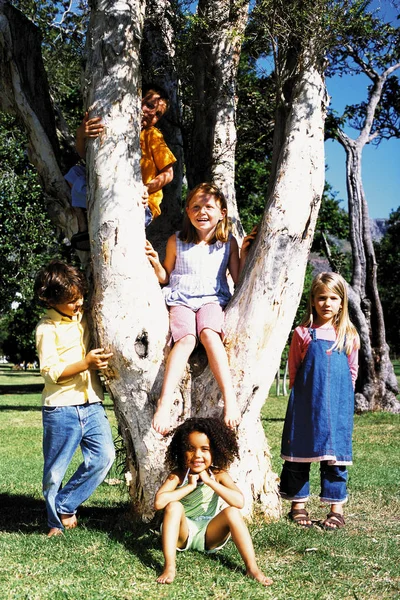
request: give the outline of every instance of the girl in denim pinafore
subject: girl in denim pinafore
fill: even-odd
[[[312,285],[309,304],[310,315],[294,333],[289,356],[290,377],[292,389],[288,405],[282,437],[281,456],[285,461],[282,472],[280,490],[282,497],[293,501],[288,518],[305,527],[311,526],[311,521],[305,507],[309,494],[309,473],[311,462],[319,462],[321,474],[321,501],[331,505],[331,511],[322,524],[325,529],[338,529],[344,525],[343,505],[347,500],[347,465],[352,463],[352,438],[354,403],[354,393],[353,386],[357,375],[358,335],[348,317],[346,282],[336,273],[322,273],[315,278]]]

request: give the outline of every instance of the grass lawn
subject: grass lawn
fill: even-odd
[[[78,528],[58,538],[47,539],[45,507],[41,492],[41,473],[42,469],[40,392],[30,386],[38,386],[38,373],[13,373],[3,369],[0,376],[0,600],[93,600],[170,599],[177,600],[230,599],[341,600],[347,599],[364,600],[400,598],[400,489],[400,416],[383,413],[367,414],[355,417],[354,462],[349,479],[350,501],[346,508],[346,527],[341,531],[325,532],[317,527],[302,529],[282,518],[279,522],[268,524],[257,518],[250,527],[259,563],[264,572],[274,578],[274,585],[267,589],[244,577],[242,562],[232,542],[216,555],[206,556],[196,553],[183,553],[178,556],[178,575],[173,585],[165,586],[156,585],[155,578],[161,568],[163,559],[158,535],[147,525],[135,525],[131,522],[125,486],[102,484],[80,510]],[[287,399],[270,397],[264,406],[262,419],[272,452],[274,470],[280,472],[279,446]],[[309,504],[313,519],[322,518],[326,512],[315,496]],[[318,470],[312,468],[312,490],[318,494]],[[106,406],[115,434],[116,428],[111,405],[109,401]],[[290,509],[287,502],[283,507],[284,515]],[[119,477],[114,468],[109,477]]]

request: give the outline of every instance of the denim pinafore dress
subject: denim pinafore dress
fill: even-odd
[[[284,460],[292,462],[312,462],[327,461],[331,464],[347,465],[352,463],[352,439],[354,404],[354,394],[348,360],[345,351],[331,350],[334,342],[317,338],[317,329],[309,328],[311,339],[305,357],[297,372],[294,384],[289,399],[282,437],[281,456]]]

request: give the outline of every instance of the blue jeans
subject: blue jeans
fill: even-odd
[[[308,500],[310,492],[309,477],[311,463],[302,463],[285,461],[282,469],[280,487],[280,493],[283,498],[296,502],[300,502]],[[347,480],[348,472],[346,466],[329,465],[327,461],[320,461],[320,468],[321,488],[320,497],[321,501],[329,503],[343,503],[347,501]]]
[[[88,498],[105,478],[115,458],[115,453],[110,426],[103,406],[101,403],[69,406],[42,407],[44,468],[43,473],[43,492],[46,503],[49,527],[63,529],[59,514],[75,514],[77,507]],[[64,487],[61,487],[63,478],[75,452],[79,445],[82,448],[83,461]]]

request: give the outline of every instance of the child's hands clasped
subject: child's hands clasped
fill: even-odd
[[[104,348],[99,348],[91,350],[86,356],[85,360],[87,364],[87,368],[90,370],[95,370],[99,369],[102,370],[107,368],[109,359],[113,356],[113,352],[107,353],[105,352]]]
[[[188,473],[188,484],[189,486],[193,486],[194,490],[197,486],[197,483],[200,475]]]
[[[208,485],[212,480],[209,473],[207,469],[205,469],[198,474],[198,478],[205,484]]]

